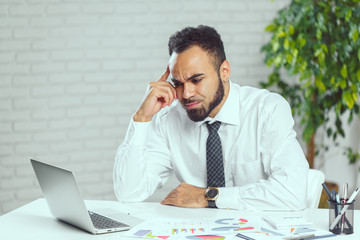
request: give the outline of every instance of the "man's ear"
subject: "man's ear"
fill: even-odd
[[[229,80],[231,72],[230,65],[228,61],[229,60],[224,60],[220,67],[220,71],[219,71],[221,79],[223,82],[224,83],[225,83]]]

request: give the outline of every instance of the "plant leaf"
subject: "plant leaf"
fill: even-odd
[[[284,31],[279,31],[277,34],[278,37],[281,38],[287,35],[286,34]]]
[[[278,41],[274,41],[272,45],[272,49],[274,53],[275,52],[279,49],[280,45]]]
[[[265,28],[265,31],[269,32],[273,32],[276,28],[275,25],[271,24],[269,25]]]
[[[345,78],[346,78],[348,74],[347,69],[347,68],[346,64],[344,64],[341,70],[341,72],[340,72],[342,77]]]
[[[330,80],[331,84],[334,84],[335,82],[335,78],[333,77],[332,76]]]
[[[349,109],[352,109],[354,105],[354,100],[351,93],[348,91],[347,91],[343,93],[343,97],[345,102]]]
[[[292,35],[294,34],[294,27],[291,25],[289,25],[289,34]]]
[[[357,93],[353,92],[355,93],[352,93],[352,97],[354,100],[354,102],[357,102],[358,98]]]
[[[345,89],[346,87],[346,83],[347,83],[345,79],[343,79],[339,82],[341,89]]]
[[[322,33],[320,29],[317,29],[316,32],[316,38],[319,40],[323,39],[322,38]]]
[[[274,61],[275,66],[278,67],[280,66],[282,59],[281,55],[277,55]]]
[[[359,33],[357,29],[355,27],[355,29],[352,35],[353,42],[354,42],[355,44],[358,39]]]
[[[285,50],[288,50],[289,48],[289,40],[287,39],[284,40],[284,45],[283,46]]]
[[[322,44],[321,47],[324,51],[326,53],[328,53],[328,49],[326,45],[327,44]]]
[[[287,54],[286,57],[287,62],[290,64],[292,62],[293,56],[291,54]]]
[[[325,92],[326,88],[324,84],[323,83],[321,78],[316,78],[315,83],[317,87],[320,91],[321,92]]]
[[[347,23],[350,19],[352,15],[352,10],[350,9],[346,12],[345,16],[345,20]]]

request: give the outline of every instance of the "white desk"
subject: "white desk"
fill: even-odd
[[[53,240],[60,239],[65,240],[110,239],[117,239],[115,240],[128,239],[122,232],[99,235],[94,235],[78,229],[56,220],[51,214],[44,199],[39,199],[0,217],[0,240],[15,240],[19,239],[23,240],[34,239],[38,240],[47,239]],[[111,212],[115,215],[111,216],[116,218],[116,210],[129,213],[135,216],[143,219],[166,218],[196,218],[200,217],[204,218],[231,217],[237,217],[244,214],[249,215],[263,215],[258,212],[242,212],[234,210],[210,209],[191,209],[166,206],[156,203],[143,202],[139,203],[124,204],[112,201],[102,201],[86,200],[86,204],[89,210],[96,210],[101,213]],[[309,219],[314,223],[313,227],[324,230],[328,230],[328,209],[309,209],[298,213]],[[360,239],[360,210],[355,210],[355,217],[354,221],[355,229],[355,233],[347,236],[339,236],[330,238],[335,240],[340,239]]]

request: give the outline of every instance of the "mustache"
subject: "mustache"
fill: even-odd
[[[192,97],[188,98],[190,99],[182,99],[182,103],[185,104],[189,104],[200,101],[200,99],[196,99]]]

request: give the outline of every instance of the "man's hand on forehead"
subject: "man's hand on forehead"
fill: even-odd
[[[152,117],[163,108],[171,105],[174,100],[177,99],[176,92],[174,87],[171,83],[167,81],[170,73],[169,65],[168,65],[164,74],[156,81],[150,82],[148,91],[147,91],[145,99],[142,104],[138,110],[135,114],[133,119],[137,122],[146,122],[151,121]]]

